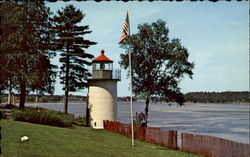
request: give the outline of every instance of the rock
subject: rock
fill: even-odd
[[[29,139],[29,137],[27,136],[23,136],[21,139],[21,141],[28,141]]]
[[[74,117],[75,118],[80,118],[80,115],[79,114],[75,114]]]

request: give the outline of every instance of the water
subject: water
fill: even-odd
[[[181,107],[172,106],[168,106],[167,103],[151,103],[149,109],[149,121],[148,125],[153,127],[157,127],[163,129],[168,129],[177,130],[183,132],[188,132],[198,134],[209,135],[213,136],[220,137],[238,142],[245,143],[249,143],[249,105],[247,104],[187,104]],[[118,120],[123,123],[130,123],[130,106],[129,102],[118,102]],[[68,108],[68,113],[78,114],[85,117],[86,109],[86,102],[70,102]],[[64,106],[63,103],[40,103],[38,107],[43,107],[49,109],[63,111]],[[145,106],[144,102],[134,102],[134,112],[143,112]],[[34,104],[27,104],[27,106],[34,106]]]

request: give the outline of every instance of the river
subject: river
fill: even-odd
[[[170,106],[166,103],[151,103],[149,109],[149,121],[148,125],[153,127],[157,127],[163,129],[168,129],[177,130],[183,132],[188,132],[198,134],[209,135],[213,136],[220,137],[238,142],[245,143],[249,144],[249,104],[216,104],[188,103],[181,107]],[[123,102],[121,100],[118,104],[118,120],[123,123],[130,123],[130,106],[129,102]],[[78,114],[81,116],[85,116],[86,106],[86,102],[69,102],[68,112],[74,114]],[[54,110],[63,111],[64,106],[63,103],[39,103],[38,106]],[[134,112],[143,112],[145,106],[144,102],[134,102]],[[27,103],[26,106],[34,106],[34,103]]]

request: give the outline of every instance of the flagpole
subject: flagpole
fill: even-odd
[[[132,97],[133,99],[132,94],[132,71],[131,56],[131,47],[129,43],[129,63],[130,71],[129,69],[130,73],[130,102],[131,118],[131,134],[132,146],[134,146],[134,132],[133,117],[133,101]],[[130,38],[130,21],[129,19],[128,29],[129,27],[128,32],[128,38]],[[130,17],[129,14],[129,8],[128,11],[128,17]]]

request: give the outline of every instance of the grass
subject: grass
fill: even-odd
[[[196,155],[185,153],[185,152],[169,150],[163,147],[139,141],[135,141],[136,143],[136,147],[131,147],[130,144],[131,142],[129,138],[113,133],[103,130],[94,130],[90,128],[76,126],[75,128],[62,128],[28,123],[9,120],[1,120],[1,131],[2,135],[1,144],[2,157],[195,157]],[[27,142],[21,142],[20,139],[23,136],[28,136],[30,140]]]

